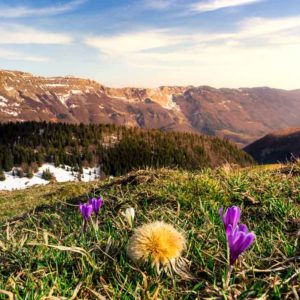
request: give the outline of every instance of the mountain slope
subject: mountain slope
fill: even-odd
[[[279,131],[269,134],[244,148],[244,150],[254,158],[258,162],[263,164],[266,163],[273,163],[290,161],[300,157],[300,128],[290,128],[283,130]]]
[[[266,88],[218,89],[205,86],[197,87],[161,87],[154,89],[130,88],[108,88],[92,80],[70,77],[54,77],[50,78],[38,77],[22,72],[0,70],[0,121],[43,121],[77,123],[107,123],[145,128],[157,128],[168,130],[199,132],[228,138],[243,146],[274,130],[299,126],[300,112],[300,90],[290,91]]]
[[[87,124],[94,123],[110,123],[118,125],[135,126],[143,128],[170,128],[179,131],[193,131],[193,129],[185,118],[182,113],[173,108],[174,105],[170,98],[174,94],[179,93],[185,89],[181,88],[171,87],[163,87],[155,90],[147,89],[117,89],[107,88],[92,80],[69,77],[57,77],[51,78],[35,77],[28,73],[4,71],[0,71],[0,119],[2,122],[13,121],[47,121],[56,122],[83,123]]]

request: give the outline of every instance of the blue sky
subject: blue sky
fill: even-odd
[[[291,89],[300,88],[299,74],[300,64],[300,1],[296,0],[66,0],[62,1],[36,0],[0,0],[0,68],[27,71],[37,75],[51,76],[58,75],[72,75],[92,78],[106,85],[118,87],[125,86],[153,87],[163,85],[209,85],[217,87],[236,87],[267,86]]]

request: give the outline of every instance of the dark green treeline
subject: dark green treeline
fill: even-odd
[[[226,162],[238,164],[244,166],[253,163],[252,158],[228,141],[213,137],[188,133],[164,132],[157,130],[145,130],[134,128],[118,127],[114,125],[105,125],[101,124],[95,125],[80,125],[57,123],[35,122],[25,122],[23,123],[14,123],[0,124],[0,169],[11,170],[13,166],[36,164],[40,165],[45,162],[53,163],[57,166],[61,164],[79,168],[100,165],[105,174],[112,175],[121,175],[135,168],[155,167],[177,167],[191,170],[218,166]]]

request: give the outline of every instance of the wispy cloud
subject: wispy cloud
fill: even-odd
[[[206,0],[208,1],[203,1],[192,4],[190,8],[193,11],[201,12],[205,12],[217,10],[226,8],[233,7],[248,5],[261,2],[265,0]]]
[[[144,0],[143,5],[146,9],[157,10],[164,10],[171,7],[174,3],[176,1],[172,0]]]
[[[45,62],[49,60],[49,58],[48,57],[29,55],[27,55],[23,53],[5,49],[4,48],[0,48],[0,58],[8,60],[18,60],[22,61],[41,62]]]
[[[145,75],[146,70],[157,70],[157,77],[153,79],[153,85],[160,84],[198,84],[199,80],[219,86],[219,82],[229,86],[234,86],[235,81],[242,85],[274,84],[276,75],[270,76],[270,69],[282,70],[282,74],[294,74],[295,66],[300,67],[300,62],[295,62],[296,53],[300,50],[300,27],[300,15],[286,18],[249,18],[235,24],[236,30],[228,32],[214,32],[180,33],[175,29],[148,30],[136,32],[131,32],[110,36],[96,36],[85,39],[85,44],[97,48],[106,58],[118,63],[140,69]],[[286,87],[297,85],[295,81],[285,82]],[[206,76],[199,75],[199,71]],[[274,69],[274,62],[276,62],[276,68]],[[232,76],[227,76],[229,71]],[[180,76],[178,76],[178,70],[180,70]]]
[[[40,30],[31,27],[27,27],[22,25],[10,24],[0,23],[0,44],[45,44],[43,45],[50,44],[68,44],[72,41],[72,37],[66,34],[57,33]]]
[[[106,55],[111,56],[123,56],[126,54],[139,52],[158,48],[167,47],[175,44],[182,41],[182,37],[178,35],[171,34],[166,28],[161,30],[153,30],[128,33],[112,36],[99,36],[89,37],[85,39],[85,43],[90,46],[96,48]]]
[[[85,0],[75,0],[67,3],[58,5],[54,5],[46,7],[35,8],[22,6],[13,6],[1,5],[0,8],[0,17],[5,18],[15,18],[26,17],[33,16],[31,17],[40,16],[55,15],[65,13],[71,11],[75,9],[87,1]]]
[[[241,29],[239,35],[245,37],[266,35],[279,32],[281,31],[294,29],[300,27],[300,15],[296,16],[281,18],[249,18],[241,22]]]

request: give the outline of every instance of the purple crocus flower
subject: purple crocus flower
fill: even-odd
[[[86,232],[87,228],[88,221],[91,216],[91,215],[93,211],[93,206],[90,204],[80,204],[79,207],[81,213],[84,220],[83,225],[83,232]]]
[[[219,214],[221,219],[222,220],[225,227],[226,230],[230,224],[234,230],[240,220],[241,212],[240,208],[236,206],[232,206],[227,209],[224,215],[223,214],[223,208],[222,206],[219,210]]]
[[[228,243],[230,254],[230,266],[234,266],[233,265],[239,256],[241,254],[247,249],[250,247],[253,242],[255,238],[255,236],[253,232],[249,232],[247,227],[244,223],[239,225],[234,229],[232,225],[230,223],[226,230],[226,235]]]
[[[234,206],[227,209],[223,216],[223,210],[222,206],[219,210],[219,214],[222,221],[223,221],[226,232],[226,236],[228,244],[230,261],[229,259],[229,265],[225,287],[227,288],[229,283],[233,266],[235,262],[241,254],[249,248],[253,242],[255,238],[254,232],[249,232],[247,226],[244,224],[239,224],[241,212],[240,208]]]
[[[89,204],[92,205],[93,210],[97,218],[98,218],[99,213],[101,206],[102,208],[103,202],[103,200],[100,196],[97,200],[97,198],[93,198],[89,200]]]

